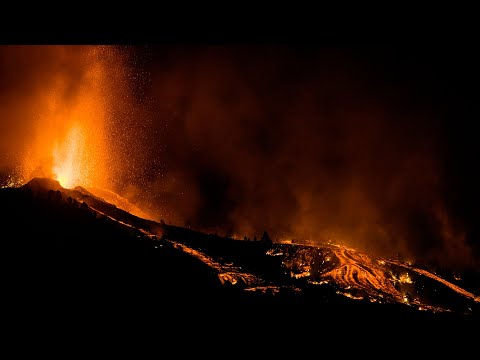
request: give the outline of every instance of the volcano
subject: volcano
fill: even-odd
[[[57,181],[47,178],[34,178],[22,187],[0,189],[2,212],[2,238],[3,254],[8,273],[4,293],[9,307],[19,311],[22,322],[42,323],[46,321],[71,326],[80,322],[117,324],[135,320],[166,323],[189,328],[195,324],[217,329],[259,326],[272,332],[281,332],[321,323],[331,329],[360,323],[367,329],[372,324],[387,324],[400,327],[414,323],[438,326],[440,324],[473,325],[479,318],[478,274],[449,274],[403,262],[397,259],[378,258],[337,244],[312,245],[274,242],[270,240],[248,241],[206,233],[188,228],[141,218],[126,211],[81,187],[66,190]]]

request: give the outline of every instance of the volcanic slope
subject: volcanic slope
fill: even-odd
[[[276,333],[291,327],[300,328],[314,324],[327,324],[330,329],[357,324],[370,328],[374,324],[413,324],[447,330],[447,324],[468,325],[478,322],[478,293],[463,284],[457,285],[425,270],[386,259],[375,259],[365,254],[333,244],[326,244],[322,247],[231,239],[141,218],[127,212],[81,188],[65,189],[54,179],[36,178],[21,187],[0,189],[0,203],[2,207],[2,243],[7,275],[5,286],[6,302],[11,309],[21,309],[21,319],[72,323],[88,321],[109,324],[141,319],[151,323],[166,322],[166,314],[174,315],[176,320],[169,326],[197,326],[238,328],[246,324],[251,328],[264,329]]]

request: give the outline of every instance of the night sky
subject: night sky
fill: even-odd
[[[115,51],[122,58],[123,90],[112,96],[106,117],[114,149],[123,149],[110,158],[123,164],[116,168],[114,190],[168,222],[227,235],[257,237],[267,230],[274,239],[320,240],[332,239],[381,254],[397,254],[451,266],[478,265],[480,243],[478,221],[479,215],[477,119],[478,56],[472,47],[462,43],[368,44],[273,42],[171,43],[150,43],[118,46]],[[2,128],[28,127],[32,113],[28,109],[18,113],[13,103],[33,97],[41,87],[41,80],[56,72],[67,74],[75,95],[75,78],[83,69],[81,50],[71,56],[79,61],[71,67],[56,59],[55,51],[37,52],[38,59],[0,46],[0,99]],[[0,135],[4,153],[15,145],[15,138]],[[14,157],[3,157],[0,162],[4,172],[15,166]],[[12,76],[12,56],[21,60]]]

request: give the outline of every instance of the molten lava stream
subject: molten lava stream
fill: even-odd
[[[350,287],[359,288],[375,297],[379,294],[385,293],[391,295],[396,301],[403,302],[403,296],[385,276],[385,270],[377,265],[373,260],[366,255],[343,247],[334,248],[334,253],[340,262],[339,266],[324,274],[323,277],[330,278],[336,283],[341,285],[346,288]],[[376,294],[371,294],[374,289],[379,292]]]

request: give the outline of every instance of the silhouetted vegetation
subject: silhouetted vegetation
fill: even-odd
[[[262,236],[260,240],[260,241],[268,244],[272,244],[272,241],[270,237],[266,231],[265,231]]]

